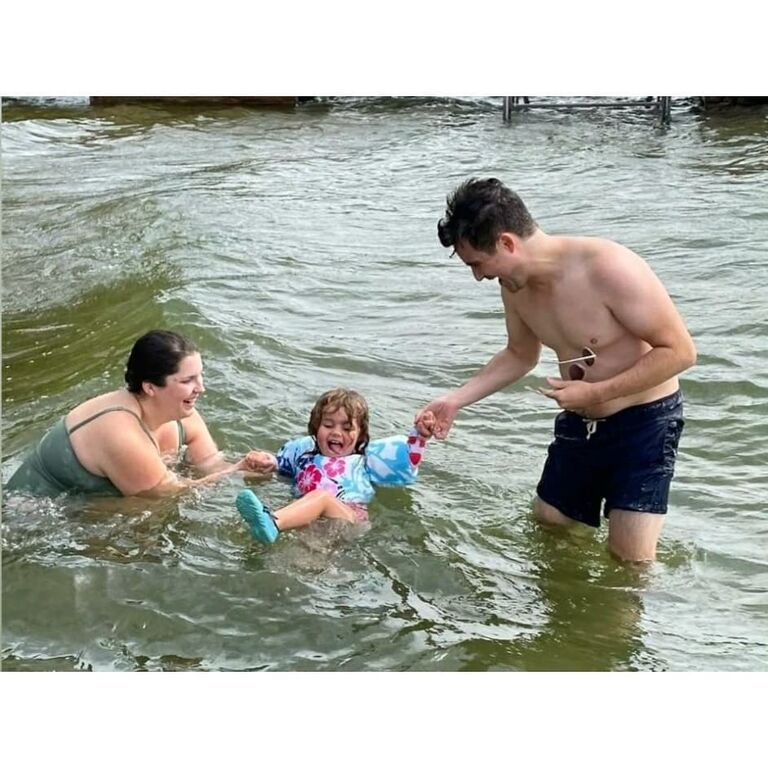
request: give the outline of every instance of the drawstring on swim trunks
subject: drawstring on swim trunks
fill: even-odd
[[[588,441],[594,433],[595,434],[597,427],[599,421],[604,421],[604,419],[583,419],[586,429],[586,437]]]

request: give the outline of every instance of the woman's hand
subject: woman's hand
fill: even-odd
[[[238,468],[244,471],[255,473],[261,475],[268,475],[277,470],[277,461],[275,456],[270,453],[262,451],[249,451],[245,456],[238,464]]]

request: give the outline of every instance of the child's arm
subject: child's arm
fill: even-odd
[[[279,450],[276,455],[266,451],[250,451],[242,461],[243,469],[265,475],[277,472],[282,475],[291,477],[295,474],[297,460],[304,453],[312,448],[314,443],[311,437],[303,437],[287,441]]]
[[[428,427],[420,427],[414,426],[407,435],[391,437],[380,440],[371,441],[366,450],[366,462],[370,479],[373,484],[396,486],[409,485],[417,479],[419,465],[426,446]]]
[[[290,440],[282,446],[275,457],[275,467],[279,474],[288,477],[294,477],[298,468],[298,461],[301,456],[311,450],[316,446],[314,440],[310,435]]]

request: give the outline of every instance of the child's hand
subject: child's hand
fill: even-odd
[[[415,424],[416,429],[423,438],[428,438],[433,436],[436,422],[436,418],[433,412],[428,410],[421,413]]]
[[[419,432],[423,434],[422,430],[427,431],[428,436],[443,439],[447,437],[459,408],[453,403],[450,393],[433,401],[419,411],[415,416],[414,423]]]
[[[267,452],[261,451],[249,451],[242,461],[242,467],[245,471],[254,472],[260,474],[269,474],[273,472],[277,469],[277,462],[275,456]]]

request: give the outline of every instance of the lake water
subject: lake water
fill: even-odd
[[[4,498],[2,530],[2,668],[25,670],[768,670],[768,485],[764,452],[768,430],[768,360],[763,289],[768,282],[768,107],[701,113],[677,102],[667,129],[642,109],[521,112],[505,125],[499,99],[375,99],[324,100],[292,109],[91,107],[77,100],[3,104],[2,145],[2,395],[3,479],[8,479],[24,452],[60,415],[85,398],[119,386],[132,341],[151,327],[173,328],[193,338],[203,351],[207,391],[199,406],[219,444],[232,457],[254,447],[275,451],[285,439],[304,433],[310,408],[320,392],[335,386],[355,387],[369,399],[373,437],[406,431],[418,407],[465,380],[506,343],[498,286],[474,283],[467,269],[440,247],[434,230],[448,192],[468,175],[497,175],[520,193],[545,232],[610,236],[643,254],[666,285],[698,344],[699,364],[682,377],[687,422],[657,562],[644,569],[620,564],[607,555],[605,528],[563,534],[542,530],[531,521],[530,508],[556,411],[526,388],[554,370],[546,360],[524,380],[461,413],[448,441],[430,444],[416,486],[378,492],[367,531],[322,524],[286,534],[270,549],[251,541],[232,504],[244,481],[236,477],[172,501]],[[276,480],[258,488],[277,507],[289,498],[287,486]]]

